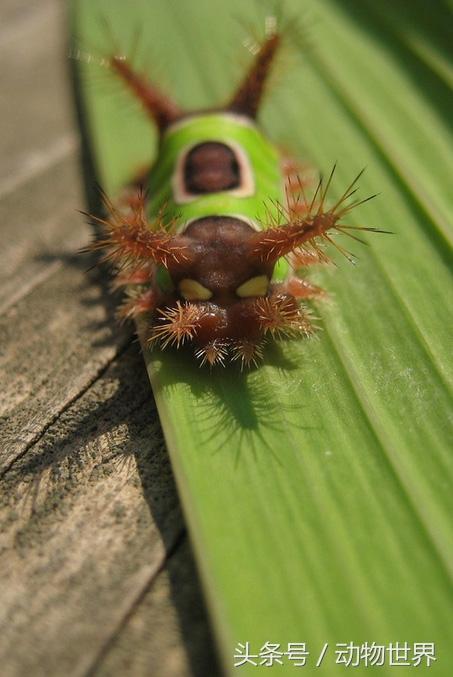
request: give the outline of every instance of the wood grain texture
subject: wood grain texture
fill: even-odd
[[[0,662],[3,676],[118,675],[214,675],[218,673],[204,607],[155,407],[139,348],[127,328],[118,328],[105,274],[97,270],[85,272],[91,263],[76,252],[89,239],[89,230],[75,210],[85,207],[80,177],[80,163],[67,82],[63,7],[54,0],[47,0],[31,10],[28,3],[7,3],[0,35],[0,56],[7,65],[4,124],[0,152],[7,159],[0,174],[0,212],[3,248],[0,269],[0,418],[2,446],[0,457],[0,566],[2,573],[0,600]]]

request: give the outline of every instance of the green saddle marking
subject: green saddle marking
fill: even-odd
[[[278,151],[263,135],[252,122],[248,122],[246,118],[227,113],[210,113],[190,117],[170,127],[163,137],[156,162],[151,172],[149,188],[150,197],[149,214],[152,218],[162,209],[168,218],[177,218],[182,225],[190,220],[211,216],[243,217],[253,221],[258,228],[263,228],[262,220],[277,222],[281,218],[275,203],[284,203],[283,179],[280,167],[280,157]],[[196,196],[188,202],[177,203],[173,194],[172,181],[181,154],[193,146],[207,141],[215,141],[239,147],[248,159],[254,183],[254,191],[252,195],[241,197],[225,191]],[[285,259],[280,259],[275,266],[273,280],[282,281],[288,276],[289,266]]]

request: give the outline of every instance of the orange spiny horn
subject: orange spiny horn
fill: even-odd
[[[322,239],[332,244],[344,255],[353,262],[353,256],[333,241],[329,235],[329,231],[334,230],[352,236],[348,232],[352,227],[339,222],[350,210],[375,196],[348,204],[347,201],[356,191],[355,185],[362,174],[363,170],[359,173],[333,207],[326,210],[325,205],[326,196],[335,170],[334,166],[324,187],[321,178],[305,215],[301,215],[296,201],[296,206],[291,205],[287,208],[278,205],[279,211],[283,218],[287,218],[288,222],[284,225],[268,228],[256,234],[252,242],[252,255],[262,261],[274,262],[300,247],[317,248]],[[362,227],[359,230],[377,232],[377,229]],[[303,196],[304,204],[307,202]]]
[[[335,227],[336,219],[334,214],[326,213],[312,217],[304,218],[298,221],[284,225],[268,229],[261,232],[254,238],[253,255],[263,261],[273,262],[293,251],[305,243],[317,240],[315,239],[321,237],[329,230]]]
[[[260,46],[256,45],[256,49],[254,61],[227,108],[235,112],[242,113],[252,118],[256,117],[260,105],[271,68],[273,60],[277,51],[281,44],[282,36],[273,29]]]
[[[104,260],[115,262],[125,266],[140,260],[150,260],[166,267],[188,260],[189,256],[185,253],[188,248],[185,238],[171,235],[163,230],[155,232],[144,229],[134,228],[129,224],[123,224],[109,232],[107,236],[93,243],[89,249],[107,249]]]
[[[182,116],[183,112],[177,104],[169,97],[162,92],[144,76],[133,69],[128,60],[123,57],[117,56],[110,57],[110,67],[127,85],[141,102],[145,109],[155,122],[161,132],[170,124]]]
[[[187,262],[191,256],[188,239],[183,236],[173,235],[170,231],[174,225],[174,221],[165,222],[161,216],[157,216],[154,222],[149,222],[146,216],[145,203],[145,194],[139,190],[136,201],[131,210],[125,213],[114,206],[107,196],[102,192],[103,203],[108,214],[103,218],[83,212],[95,225],[100,226],[103,232],[102,236],[87,248],[91,250],[106,249],[104,260],[117,263],[123,268],[141,263],[151,262],[159,264],[165,267],[176,266],[183,261]]]

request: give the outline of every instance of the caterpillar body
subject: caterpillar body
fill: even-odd
[[[127,298],[120,311],[126,318],[144,313],[150,320],[150,344],[158,343],[163,348],[192,344],[195,355],[202,365],[225,365],[228,360],[238,360],[243,367],[257,364],[262,357],[264,340],[270,335],[309,335],[313,330],[309,312],[300,300],[322,296],[322,290],[296,274],[300,268],[329,260],[321,244],[326,240],[345,252],[329,237],[334,230],[354,236],[341,220],[354,207],[364,201],[350,201],[355,192],[359,174],[332,207],[325,204],[334,169],[325,183],[320,180],[310,200],[306,198],[303,179],[295,178],[293,167],[286,167],[278,150],[262,133],[255,122],[273,60],[281,45],[282,37],[272,21],[267,23],[273,27],[256,51],[252,64],[229,103],[224,108],[187,113],[143,76],[134,71],[126,59],[118,56],[109,57],[109,66],[140,100],[159,130],[159,147],[157,159],[129,200],[127,212],[116,207],[106,198],[108,217],[96,219],[106,234],[92,246],[106,249],[105,258],[118,265],[117,285],[127,287]]]

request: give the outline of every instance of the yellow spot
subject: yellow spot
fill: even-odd
[[[183,279],[179,284],[179,289],[181,294],[185,300],[192,301],[199,300],[197,301],[207,300],[212,297],[212,292],[208,289],[195,280],[189,279]]]
[[[268,276],[262,275],[250,279],[237,288],[236,291],[237,296],[242,298],[258,296],[263,296],[267,293],[269,282]]]

